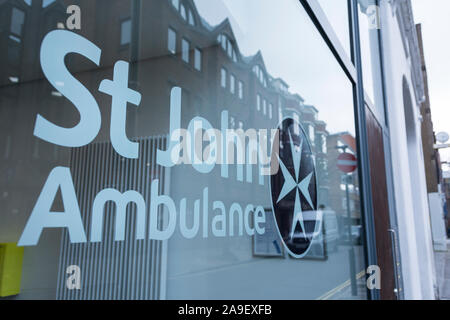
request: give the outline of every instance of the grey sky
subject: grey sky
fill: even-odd
[[[449,121],[450,115],[450,58],[449,60],[450,44],[449,34],[450,30],[450,21],[449,17],[450,7],[450,1],[446,0],[412,0],[415,19],[416,23],[421,23],[424,41],[424,48],[429,80],[428,78],[429,85],[432,116],[436,132],[443,131],[450,132],[450,125]],[[441,152],[443,160],[450,161],[450,150]]]

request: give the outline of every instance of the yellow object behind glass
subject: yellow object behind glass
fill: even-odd
[[[24,249],[23,247],[19,247],[14,243],[9,243],[5,244],[0,244],[0,297],[5,297],[20,294],[20,289]]]

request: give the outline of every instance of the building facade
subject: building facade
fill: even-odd
[[[419,117],[424,89],[417,36],[409,1],[313,1],[251,1],[243,2],[188,0],[0,0],[0,85],[1,141],[1,210],[0,240],[16,254],[2,253],[4,261],[14,260],[13,279],[0,284],[11,291],[5,297],[20,299],[416,299],[434,298],[434,267],[424,165]],[[373,265],[381,269],[381,288],[365,285]],[[342,160],[343,153],[356,160]]]
[[[445,194],[445,184],[443,183],[442,166],[439,151],[437,147],[436,135],[431,117],[431,106],[428,88],[428,79],[423,45],[422,32],[422,28],[420,24],[416,26],[420,51],[421,56],[425,93],[425,98],[421,106],[420,113],[422,123],[421,128],[422,143],[424,156],[424,160],[427,188],[433,243],[433,247],[435,251],[447,251],[447,224],[445,214],[447,204]]]

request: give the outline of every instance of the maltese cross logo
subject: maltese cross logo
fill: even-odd
[[[311,147],[307,137],[301,125],[292,118],[285,118],[279,128],[278,135],[274,138],[279,139],[280,150],[279,153],[272,154],[272,161],[277,161],[280,169],[277,173],[271,176],[271,183],[272,205],[278,230],[286,248],[291,255],[298,258],[305,256],[311,245],[319,218],[316,211],[317,207],[316,176],[313,156]]]

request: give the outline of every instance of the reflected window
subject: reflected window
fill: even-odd
[[[228,40],[227,43],[227,52],[229,57],[232,57],[233,53],[233,48],[230,40]]]
[[[242,101],[243,97],[243,82],[241,81],[239,81],[238,88],[238,93],[239,99],[241,99]]]
[[[122,21],[121,26],[121,30],[120,43],[121,45],[125,45],[130,44],[131,40],[131,19],[127,19],[127,20]]]
[[[253,72],[256,76],[260,83],[265,87],[267,87],[267,83],[264,71],[262,69],[259,65],[255,65],[253,68]]]
[[[220,34],[217,39],[221,46],[224,51],[225,51],[229,58],[233,60],[233,62],[237,62],[238,60],[236,51],[231,40],[228,36],[224,34]]]
[[[234,94],[235,92],[235,79],[234,75],[230,75],[230,90],[231,94]]]
[[[184,19],[182,20],[187,20],[187,15],[185,6],[182,3],[180,6],[180,11],[181,17]]]
[[[281,105],[278,107],[278,121],[281,122],[283,118],[283,113]]]
[[[22,35],[24,22],[25,20],[25,12],[15,7],[13,7],[12,12],[11,19],[10,32],[15,35],[19,37],[23,36]]]
[[[347,147],[348,149],[348,145],[346,144],[345,144],[339,140],[337,143],[338,151],[340,153],[344,153],[344,149],[345,151]]]
[[[257,111],[260,111],[261,109],[261,96],[258,94],[256,98],[257,98],[256,105]]]
[[[195,22],[193,14],[191,10],[189,10],[188,17],[188,21],[190,25],[194,26],[195,24]]]
[[[270,102],[268,111],[269,115],[269,118],[272,119],[273,115],[273,106]]]
[[[187,63],[189,63],[189,55],[190,45],[189,41],[183,38],[182,41],[182,60]]]
[[[326,136],[323,134],[321,134],[320,137],[321,149],[322,153],[326,154],[327,152]]]
[[[223,67],[221,70],[221,84],[222,88],[226,88],[227,78],[227,72]]]
[[[294,118],[295,122],[299,123],[300,121],[299,115],[296,113],[293,114],[293,120]],[[295,135],[299,135],[300,131],[298,127],[299,126],[294,126],[294,133]]]
[[[202,51],[200,49],[196,48],[194,52],[194,68],[199,71],[201,71],[202,67]]]
[[[221,34],[221,38],[220,40],[222,49],[225,50],[226,50],[227,47],[226,42],[227,44],[227,40],[226,36],[222,35]]]
[[[311,141],[312,144],[314,144],[315,140],[315,130],[313,126],[311,125],[307,126],[309,127],[309,137]]]
[[[176,31],[171,28],[169,28],[168,31],[168,49],[170,53],[175,54],[176,52]]]

